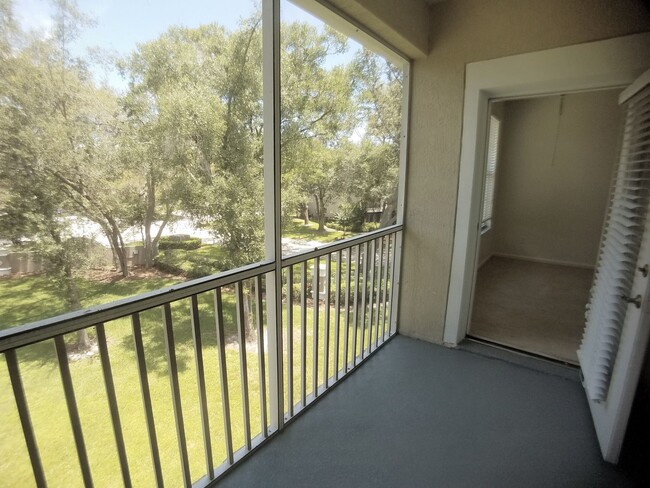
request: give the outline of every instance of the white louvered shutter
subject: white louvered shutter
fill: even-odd
[[[630,296],[635,275],[638,256],[645,225],[650,193],[650,86],[646,86],[624,102],[625,122],[619,164],[614,174],[610,202],[594,278],[586,311],[586,325],[578,355],[588,397],[597,403],[606,400],[610,381],[619,346],[622,329],[629,305],[625,298]]]
[[[496,169],[497,162],[500,127],[500,122],[498,118],[491,116],[489,126],[488,148],[486,164],[485,183],[483,197],[483,201],[481,221],[481,231],[488,230],[491,226],[491,221],[493,214],[493,205],[495,189]]]

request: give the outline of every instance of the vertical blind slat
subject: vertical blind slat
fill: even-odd
[[[621,149],[618,168],[614,171],[611,198],[600,248],[598,260],[586,313],[586,325],[578,355],[588,396],[592,401],[601,402],[606,399],[628,307],[623,298],[631,296],[636,264],[647,217],[647,207],[637,202],[646,202],[650,194],[650,141],[643,140],[644,129],[650,121],[650,111],[636,109],[640,105],[645,106],[650,99],[650,87],[647,86],[627,102],[623,144]],[[635,162],[635,171],[626,171],[622,168]]]

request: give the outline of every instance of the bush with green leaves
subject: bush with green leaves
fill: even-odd
[[[158,246],[159,250],[181,249],[186,250],[193,250],[201,248],[202,242],[200,238],[186,238],[180,239],[173,236],[168,237],[162,237],[159,242]]]
[[[362,232],[370,232],[376,230],[380,227],[380,223],[378,222],[367,222],[362,225]]]
[[[347,203],[343,203],[340,207],[339,211],[336,216],[336,220],[341,228],[346,231],[361,232],[364,224],[365,216],[365,209],[359,204]]]

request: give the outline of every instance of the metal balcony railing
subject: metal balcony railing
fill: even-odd
[[[180,478],[184,486],[208,486],[279,429],[272,416],[274,404],[288,422],[351,371],[395,333],[402,226],[393,226],[372,233],[328,244],[309,252],[284,258],[279,266],[271,260],[107,304],[0,331],[0,353],[4,354],[19,418],[36,486],[47,486],[47,480],[54,482],[42,463],[41,452],[54,447],[39,444],[21,374],[20,350],[36,343],[53,342],[79,467],[85,486],[93,486],[93,466],[89,459],[87,445],[114,443],[121,472],[111,473],[111,484],[121,476],[124,486],[131,486],[135,473],[133,452],[128,450],[129,438],[124,429],[130,415],[144,416],[153,473],[148,473],[158,487]],[[96,396],[106,396],[114,439],[97,438],[96,433],[83,430],[69,357],[69,343],[64,336],[83,329],[93,331],[104,382],[92,385]],[[112,328],[129,323],[141,396],[141,411],[120,409],[113,370],[134,365],[111,363]],[[178,467],[164,466],[159,425],[155,422],[161,406],[154,408],[148,363],[166,362],[181,472],[169,473]],[[190,411],[182,400],[175,336],[180,328],[191,331],[198,400]],[[185,429],[188,418],[199,415],[202,442],[188,442]],[[282,324],[268,323],[276,316],[265,309],[274,296],[282,297]],[[163,343],[156,358],[147,346],[150,331],[162,329]],[[282,294],[266,294],[267,283],[272,283],[279,268],[282,273]],[[206,385],[206,367],[218,369],[218,389]],[[279,364],[283,381],[273,381],[268,364]],[[281,328],[280,342],[266,340],[276,324]],[[214,422],[215,415],[208,406],[218,405],[222,426]],[[224,297],[235,306],[227,313]],[[237,363],[238,376],[228,368]],[[204,458],[200,466],[189,459]],[[227,361],[235,355],[238,361]]]

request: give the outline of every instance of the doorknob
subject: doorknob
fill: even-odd
[[[631,303],[634,304],[637,309],[641,308],[641,303],[642,299],[641,295],[637,295],[637,296],[633,298],[625,296],[621,296],[621,298],[625,300],[627,303]]]

